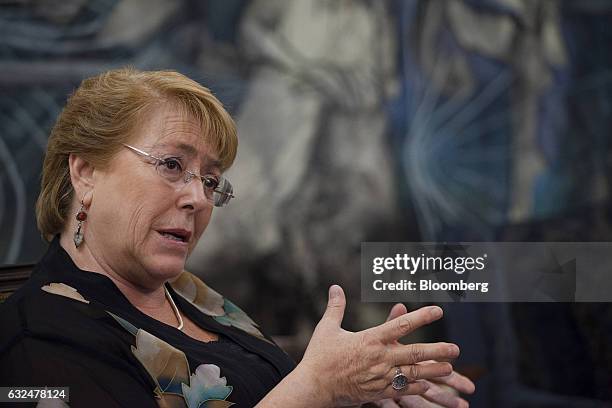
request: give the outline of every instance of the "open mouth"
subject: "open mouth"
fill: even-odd
[[[185,230],[173,229],[171,230],[162,230],[158,231],[159,234],[168,239],[179,242],[188,242],[191,234],[191,232]]]

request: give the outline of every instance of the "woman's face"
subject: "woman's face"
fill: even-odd
[[[124,147],[115,156],[108,167],[102,170],[94,169],[94,183],[85,234],[87,246],[98,264],[136,285],[148,288],[155,288],[165,281],[174,278],[183,270],[187,256],[193,249],[210,220],[213,206],[205,197],[201,181],[196,176],[186,185],[182,180],[174,184],[160,176],[152,160]],[[183,168],[202,175],[211,174],[220,175],[215,154],[204,140],[200,123],[166,106],[151,113],[128,144],[152,155],[164,159],[175,157],[179,159]]]

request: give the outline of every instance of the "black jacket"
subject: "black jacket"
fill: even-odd
[[[172,406],[198,406],[205,400],[210,407],[252,407],[295,367],[288,356],[259,331],[243,312],[224,298],[225,316],[212,316],[203,312],[196,300],[183,298],[171,286],[167,286],[180,311],[204,329],[219,334],[219,342],[203,343],[142,313],[131,304],[108,277],[78,269],[60,245],[57,236],[27,283],[0,306],[0,386],[69,386],[69,407],[158,407],[166,403]],[[203,285],[199,279],[189,276]]]

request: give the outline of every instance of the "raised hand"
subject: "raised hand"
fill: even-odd
[[[376,327],[354,333],[341,328],[346,302],[342,289],[335,285],[330,288],[328,306],[326,312],[317,326],[298,369],[311,380],[318,392],[318,400],[325,403],[320,406],[348,406],[364,402],[426,393],[433,383],[424,380],[450,376],[453,372],[451,364],[444,362],[419,363],[432,360],[448,360],[459,356],[459,349],[456,345],[448,343],[418,344],[402,345],[397,340],[419,328],[442,318],[442,309],[435,306],[422,308],[410,313],[405,313]],[[410,382],[404,388],[397,390],[391,386],[398,367]]]

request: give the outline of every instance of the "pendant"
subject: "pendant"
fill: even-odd
[[[76,248],[77,248],[82,244],[83,240],[83,235],[79,227],[77,231],[74,234],[73,240]]]

